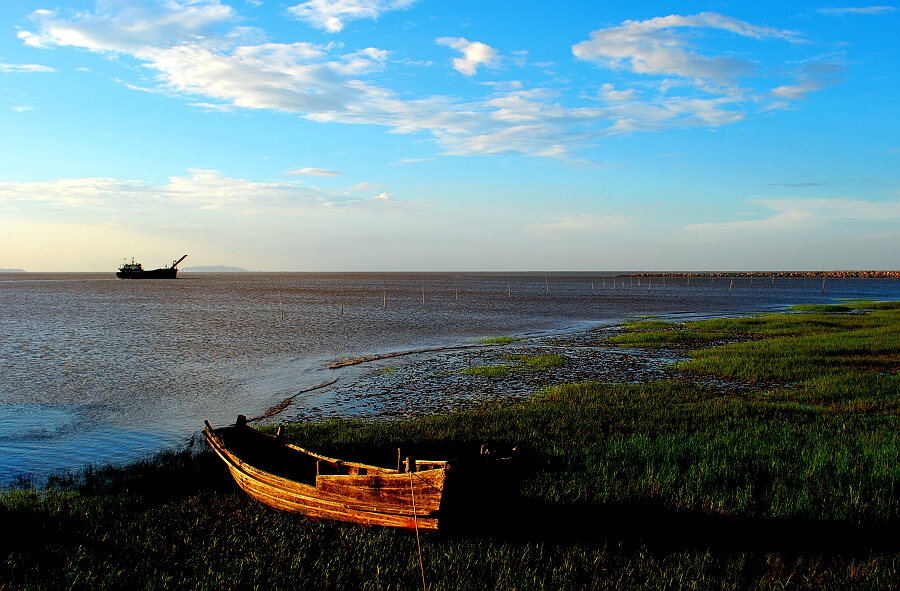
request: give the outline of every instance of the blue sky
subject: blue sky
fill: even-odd
[[[898,268],[900,248],[900,35],[900,10],[895,5],[845,2],[486,2],[415,0],[20,0],[0,5],[0,267],[42,271],[109,271],[128,256],[155,267],[190,252],[186,265],[227,265],[267,271],[544,270],[698,270]]]

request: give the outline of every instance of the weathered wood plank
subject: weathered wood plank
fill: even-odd
[[[322,518],[393,527],[428,529],[437,529],[442,491],[446,474],[444,462],[428,462],[443,467],[406,474],[401,474],[391,470],[354,462],[346,462],[312,453],[302,448],[282,444],[273,437],[258,432],[247,426],[236,426],[215,430],[207,423],[206,435],[211,447],[225,463],[236,482],[247,494],[263,503],[278,509],[302,513],[315,518]],[[253,452],[252,443],[289,451],[287,455],[309,463],[310,474],[308,483],[285,477],[257,467],[230,450],[225,440],[230,438]],[[316,474],[323,465],[339,474]],[[410,465],[418,467],[419,462],[413,460]],[[415,512],[413,508],[413,495],[415,495]]]

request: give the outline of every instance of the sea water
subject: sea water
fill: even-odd
[[[473,344],[486,337],[523,336],[594,328],[641,315],[673,315],[680,318],[745,314],[781,310],[798,303],[834,303],[846,298],[899,299],[900,281],[887,279],[822,278],[631,278],[612,273],[504,273],[352,274],[250,273],[206,274],[182,272],[177,280],[117,280],[113,274],[0,274],[0,486],[27,474],[38,478],[87,465],[132,461],[163,449],[182,447],[198,435],[206,418],[216,425],[232,422],[237,414],[255,416],[304,389],[336,379],[352,384],[362,368],[329,369],[338,358]],[[332,413],[353,415],[359,409],[338,407]],[[316,395],[316,405],[329,400],[326,388]]]

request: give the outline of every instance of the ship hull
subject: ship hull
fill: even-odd
[[[177,268],[163,268],[159,269],[136,271],[123,271],[121,270],[116,273],[116,277],[123,279],[175,279],[177,275]]]

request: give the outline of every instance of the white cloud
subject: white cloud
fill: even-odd
[[[306,167],[304,168],[288,171],[288,174],[294,176],[306,176],[329,177],[336,177],[341,175],[341,173],[337,171],[327,169]]]
[[[15,106],[11,107],[13,111],[21,113],[31,111],[33,110],[33,107],[25,105],[21,105],[19,106]]]
[[[636,90],[632,88],[625,90],[616,90],[614,85],[611,83],[604,83],[600,93],[603,98],[610,101],[619,101],[632,100],[636,98]]]
[[[597,94],[597,99],[606,102],[605,115],[613,120],[606,133],[629,133],[673,127],[704,126],[717,127],[745,120],[749,111],[763,112],[790,107],[791,102],[840,82],[843,66],[831,58],[785,64],[771,63],[766,67],[760,60],[735,57],[728,52],[711,53],[703,51],[701,44],[704,38],[715,33],[726,33],[761,41],[799,42],[797,32],[756,25],[715,13],[708,12],[690,16],[673,15],[640,21],[626,21],[620,25],[591,32],[590,39],[573,45],[572,51],[577,58],[616,71],[624,71],[641,76],[641,93],[634,88],[620,91],[611,83],[604,83]]]
[[[830,8],[822,8],[818,10],[818,13],[829,16],[843,16],[848,14],[873,15],[888,14],[896,11],[896,7],[888,5],[874,5],[876,6],[856,7]]]
[[[545,223],[531,225],[526,228],[530,233],[546,238],[563,238],[570,237],[574,234],[604,234],[634,225],[637,220],[631,216],[586,214],[563,216]]]
[[[432,157],[428,157],[426,158],[406,158],[398,160],[396,164],[412,164],[424,162],[429,162],[435,159]],[[900,151],[897,152],[900,153]]]
[[[51,67],[37,64],[8,64],[0,62],[0,72],[7,73],[46,73],[55,72],[55,69]]]
[[[640,74],[675,76],[728,84],[735,78],[753,72],[752,62],[728,56],[716,55],[708,56],[690,49],[691,43],[686,35],[678,33],[682,29],[707,29],[718,30],[756,39],[773,39],[793,40],[798,37],[794,32],[759,26],[715,13],[708,12],[690,16],[673,15],[640,21],[625,21],[622,25],[598,30],[591,33],[591,39],[573,45],[572,51],[577,58],[599,64],[614,70],[625,68]]]
[[[778,98],[796,100],[805,98],[806,94],[827,88],[839,83],[844,72],[844,68],[841,64],[823,62],[803,65],[799,70],[797,83],[777,87],[771,90],[771,94]]]
[[[351,186],[346,189],[347,192],[366,192],[379,191],[384,189],[385,187],[379,184],[366,182],[361,182],[363,183],[358,183]]]
[[[312,26],[333,33],[340,32],[349,21],[365,19],[376,19],[385,12],[406,9],[412,6],[417,0],[310,0],[287,8],[290,14]]]
[[[231,7],[224,5],[218,0],[167,0],[160,3],[147,3],[101,2],[96,13],[80,13],[75,21],[68,21],[58,18],[56,13],[48,10],[37,10],[32,13],[32,19],[40,24],[40,33],[21,31],[17,34],[27,45],[41,47],[56,45],[70,45],[97,51],[112,51],[139,54],[148,48],[170,45],[174,39],[197,38],[214,31],[217,26],[236,20],[237,16]]]
[[[0,209],[17,209],[25,203],[42,203],[51,208],[41,211],[54,211],[64,219],[82,212],[86,219],[97,219],[98,223],[142,212],[157,215],[166,215],[174,208],[179,208],[186,216],[214,210],[242,216],[280,211],[286,215],[317,211],[327,204],[352,206],[360,200],[290,182],[257,182],[224,176],[217,171],[206,169],[192,169],[187,176],[172,176],[166,184],[156,185],[144,181],[107,178],[83,178],[63,179],[47,182],[0,182]],[[395,199],[394,207],[409,204]]]
[[[826,198],[814,199],[792,198],[790,199],[750,199],[748,202],[772,213],[766,217],[734,222],[724,222],[702,223],[688,225],[685,229],[693,233],[705,235],[760,234],[771,233],[788,233],[819,228],[827,224],[839,224],[843,223],[900,221],[900,201],[869,201],[841,198]]]
[[[756,67],[748,58],[735,66],[730,56],[706,56],[693,49],[686,32],[721,31],[757,39],[795,40],[794,33],[758,26],[712,13],[634,21],[592,33],[592,39],[576,45],[572,51],[581,58],[617,69],[641,70],[662,75],[654,90],[650,84],[621,90],[609,82],[591,96],[584,90],[572,98],[553,90],[528,88],[519,79],[491,85],[486,96],[470,99],[421,93],[424,99],[401,95],[377,83],[379,73],[399,65],[390,61],[389,51],[373,47],[347,51],[342,44],[278,43],[266,41],[264,32],[238,25],[237,13],[217,0],[167,0],[161,3],[100,2],[95,12],[81,12],[66,19],[46,9],[32,13],[35,30],[18,33],[25,43],[44,47],[71,46],[114,56],[130,56],[155,73],[154,86],[145,82],[131,87],[190,96],[192,104],[206,110],[263,109],[294,113],[316,122],[381,125],[396,133],[429,133],[447,154],[493,154],[514,152],[529,156],[579,160],[575,155],[607,135],[693,126],[717,127],[743,120],[749,111],[781,108],[836,79],[835,75],[815,72],[816,64],[798,65],[791,81],[771,77],[771,90],[742,87],[722,82],[736,71],[749,71]],[[474,75],[480,67],[495,67],[499,60],[496,49],[458,37],[438,38],[438,42],[463,52],[453,63],[462,74]],[[409,6],[412,2],[320,3],[297,5],[372,19],[385,10]],[[575,100],[590,100],[590,106],[580,106]]]
[[[478,66],[483,65],[489,67],[494,66],[497,56],[497,50],[481,42],[471,42],[464,38],[443,37],[435,40],[440,45],[448,46],[461,52],[463,57],[453,59],[453,67],[459,72],[470,77],[476,73]]]

